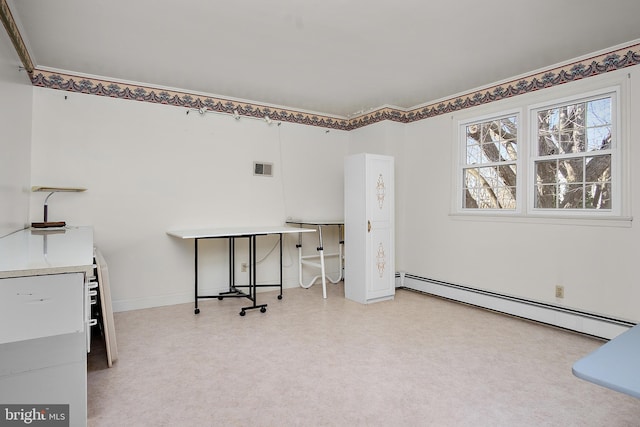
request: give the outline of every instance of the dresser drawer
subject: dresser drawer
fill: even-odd
[[[84,331],[85,326],[84,305],[84,273],[67,273],[48,275],[0,279],[0,344],[51,336]]]

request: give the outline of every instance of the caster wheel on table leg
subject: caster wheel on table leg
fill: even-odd
[[[223,297],[222,296],[218,296],[218,300],[223,300]]]
[[[246,312],[243,310],[238,314],[241,316],[245,316]]]
[[[261,307],[260,310],[261,313],[265,313],[266,311],[266,307]]]
[[[196,308],[194,311],[194,314],[199,314],[200,313],[200,309]]]
[[[280,300],[284,297],[282,295],[278,295],[277,299],[278,298]]]

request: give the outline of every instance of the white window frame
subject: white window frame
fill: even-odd
[[[528,107],[528,114],[530,126],[529,132],[528,168],[527,187],[525,191],[527,195],[527,214],[534,216],[581,217],[587,218],[610,217],[620,217],[622,208],[621,173],[621,143],[620,138],[622,134],[620,119],[620,87],[608,87],[603,89],[580,94],[533,105]],[[535,208],[535,188],[536,184],[535,167],[535,162],[546,158],[537,154],[538,147],[537,120],[537,115],[539,111],[597,99],[611,97],[611,120],[612,146],[607,152],[611,154],[611,170],[612,202],[611,209],[575,209]],[[597,150],[592,154],[598,154]]]
[[[631,210],[629,138],[629,73],[621,70],[518,96],[505,100],[465,110],[451,116],[454,144],[452,144],[451,194],[450,215],[453,219],[477,221],[498,221],[568,225],[630,227],[632,223]],[[593,97],[600,97],[612,93],[612,135],[615,139],[612,156],[612,208],[608,210],[588,209],[590,210],[534,209],[534,184],[535,178],[533,150],[537,149],[537,125],[534,110],[549,108],[561,103],[577,102]],[[517,171],[518,175],[517,198],[517,208],[513,210],[491,209],[464,209],[462,199],[463,180],[462,175],[462,168],[465,163],[466,125],[506,116],[520,112],[518,123],[519,130]]]
[[[456,178],[454,212],[475,215],[509,215],[520,214],[522,210],[523,179],[521,178],[523,162],[522,161],[522,152],[523,148],[521,142],[524,137],[522,123],[523,114],[522,109],[518,108],[498,112],[481,116],[475,116],[469,119],[458,121],[456,131],[458,136],[457,149],[457,161],[455,170]],[[464,169],[469,166],[466,162],[466,126],[477,123],[483,123],[506,118],[516,116],[518,134],[517,147],[518,156],[515,162],[516,168],[516,209],[465,208],[463,207]]]

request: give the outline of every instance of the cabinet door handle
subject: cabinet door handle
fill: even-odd
[[[368,231],[370,234],[371,228],[371,223],[369,219],[368,221],[368,225],[367,229],[368,227]]]

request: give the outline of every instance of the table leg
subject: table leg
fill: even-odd
[[[195,279],[194,280],[194,294],[195,298],[194,299],[195,303],[194,314],[199,314],[200,311],[198,307],[198,241],[197,237],[194,241],[194,266],[195,270],[194,275]]]
[[[280,288],[280,295],[279,293],[278,298],[280,301],[283,297],[283,244],[283,234],[281,233],[279,234],[280,258],[280,264],[279,268],[280,274],[279,286]],[[297,233],[300,234],[302,233]]]
[[[246,314],[246,310],[259,308],[262,313],[266,312],[267,304],[257,304],[256,269],[256,235],[250,235],[249,238],[249,299],[251,299],[253,303],[252,306],[242,307],[240,312],[240,316],[244,316]]]
[[[317,249],[320,257],[321,277],[322,281],[323,293],[323,298],[325,299],[327,298],[326,287],[326,283],[325,264],[323,246],[322,225],[318,225],[319,245]]]
[[[235,238],[233,237],[229,239],[229,293],[235,289]]]
[[[299,285],[306,288],[303,283],[303,278],[302,271],[303,267],[302,248],[302,233],[298,233],[298,242],[296,245],[296,247],[298,251],[298,258],[299,266],[298,273],[299,281]],[[298,227],[302,228],[302,224]]]
[[[344,247],[343,226],[338,224],[339,250],[338,254],[339,266],[339,273],[336,279],[329,277],[328,278],[332,283],[336,284],[343,279],[343,259],[344,255],[343,254]]]
[[[228,237],[228,247],[229,253],[228,257],[229,261],[228,269],[229,273],[229,290],[226,292],[220,292],[217,297],[220,301],[226,297],[248,297],[238,290],[235,285],[235,241],[236,237]]]

